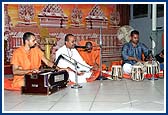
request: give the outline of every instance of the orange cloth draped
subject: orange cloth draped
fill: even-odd
[[[79,48],[77,49],[79,53],[83,59],[88,65],[93,66],[96,64],[98,64],[99,67],[100,65],[100,48],[96,46],[98,46],[97,43],[96,43],[92,41],[88,41],[91,42],[93,47],[91,51],[92,52],[88,52],[84,50],[86,49]],[[91,77],[86,79],[88,83],[89,82],[96,80],[100,74],[100,70],[96,70],[98,71],[93,71],[93,75],[92,73]],[[83,41],[79,41],[78,44],[80,46],[85,46],[86,42],[89,42],[87,41],[81,40]],[[105,66],[104,64],[103,67]]]
[[[39,69],[39,68],[41,65],[41,61],[42,57],[44,54],[40,49],[36,47],[37,48],[32,48],[29,53],[26,52],[23,45],[22,47],[21,45],[21,47],[15,50],[12,57],[11,62],[12,66],[14,63],[14,65],[18,65],[21,69],[25,70],[32,69]],[[21,90],[21,86],[24,86],[24,76],[14,75],[13,79],[5,78],[4,80],[5,84],[4,82],[4,88],[10,90]]]
[[[107,66],[104,64],[102,64],[102,70],[106,70]]]
[[[94,42],[92,41],[88,41],[92,43],[93,48],[91,52],[90,53],[86,51],[84,50],[86,49],[79,48],[77,49],[79,53],[86,63],[91,66],[95,65],[96,62],[99,66],[100,64],[100,48],[96,46],[98,45]],[[80,46],[85,46],[86,42],[89,42],[87,41],[81,40],[83,41],[79,41],[78,44]]]

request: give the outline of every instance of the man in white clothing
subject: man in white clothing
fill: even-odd
[[[75,76],[77,73],[78,83],[83,83],[87,82],[86,78],[89,78],[91,76],[92,72],[90,71],[92,67],[87,64],[86,63],[82,58],[78,52],[74,47],[75,47],[75,39],[74,35],[70,34],[67,34],[65,37],[65,45],[60,48],[56,51],[56,56],[55,60],[57,60],[58,58],[58,65],[56,66],[64,68],[69,68],[68,74],[69,72],[69,77],[70,81],[75,83],[76,82],[75,77]],[[59,59],[59,57],[61,56],[63,57]]]

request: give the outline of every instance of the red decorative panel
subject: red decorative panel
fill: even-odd
[[[64,36],[69,33],[76,35],[76,41],[83,40],[90,40],[95,41],[98,45],[100,41],[100,28],[102,28],[101,36],[103,45],[102,47],[103,61],[117,60],[121,59],[121,50],[122,44],[117,38],[116,34],[119,27],[123,24],[128,24],[129,20],[129,13],[127,16],[127,12],[129,12],[129,5],[102,4],[95,5],[95,4],[35,4],[27,5],[9,4],[5,6],[5,31],[9,31],[8,42],[9,47],[7,51],[8,57],[9,59],[11,57],[13,50],[22,45],[22,37],[24,33],[28,31],[34,33],[39,40],[40,38],[40,28],[45,27],[48,31],[50,37],[57,39],[57,44],[52,48],[59,48],[63,42]],[[22,10],[25,8],[31,8],[32,12],[26,12],[29,10]],[[120,22],[114,22],[112,21],[122,21]],[[25,15],[22,18],[21,14]],[[126,9],[124,12],[124,7]],[[12,12],[16,12],[15,14]],[[87,5],[87,9],[86,6]]]

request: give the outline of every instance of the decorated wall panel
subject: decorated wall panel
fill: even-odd
[[[97,42],[98,45],[100,40],[99,39],[102,35],[103,45],[103,61],[116,60],[121,58],[121,49],[122,45],[120,41],[117,39],[116,35],[117,31],[120,26],[120,20],[122,20],[117,5],[111,4],[8,4],[4,5],[5,9],[4,16],[5,23],[4,28],[5,32],[5,36],[8,46],[5,51],[6,52],[7,61],[10,61],[11,56],[13,51],[17,48],[24,44],[22,42],[22,37],[25,31],[29,31],[35,33],[36,36],[43,49],[45,42],[44,38],[55,38],[57,43],[53,46],[51,50],[51,54],[60,47],[64,44],[64,37],[67,33],[71,33],[75,35],[78,41],[82,39],[87,40],[91,40]],[[100,34],[100,30],[102,31]]]

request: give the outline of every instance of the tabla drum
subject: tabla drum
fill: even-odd
[[[112,69],[112,75],[111,75],[113,80],[121,80],[122,78],[123,73],[122,72],[122,66],[120,65],[113,65],[111,71]]]
[[[137,65],[133,65],[132,67],[131,74],[131,79],[134,81],[142,81],[144,78],[144,72],[142,66]]]
[[[158,78],[159,76],[160,69],[160,65],[159,62],[155,61],[151,62],[146,62],[145,65],[146,69],[146,73],[145,78],[150,79],[151,79],[154,74],[154,78]]]

